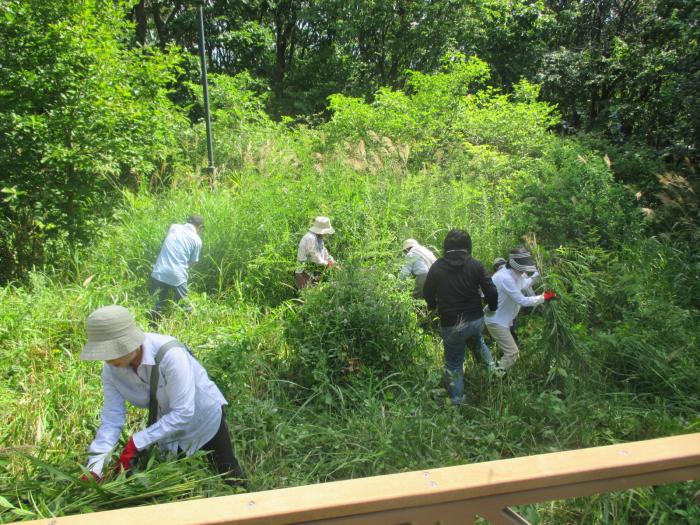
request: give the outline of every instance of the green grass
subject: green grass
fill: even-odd
[[[238,169],[219,174],[214,190],[192,170],[179,169],[165,192],[125,192],[122,206],[92,246],[71,253],[72,266],[31,273],[28,283],[0,288],[0,400],[4,417],[0,429],[0,522],[230,493],[229,489],[209,472],[202,458],[172,462],[154,458],[149,468],[101,486],[79,482],[87,447],[97,427],[101,402],[99,364],[80,362],[85,317],[97,307],[116,302],[131,309],[143,326],[151,301],[146,292],[146,280],[168,225],[196,211],[207,220],[202,258],[191,276],[192,315],[172,308],[159,329],[188,343],[231,403],[227,414],[237,453],[250,478],[250,491],[484,461],[699,431],[700,378],[697,254],[688,246],[643,235],[621,189],[588,151],[586,164],[576,160],[577,145],[541,133],[537,148],[527,148],[522,135],[499,127],[498,142],[478,141],[479,122],[461,115],[459,140],[419,145],[420,159],[407,158],[410,141],[385,140],[371,129],[352,134],[336,121],[328,129],[287,131],[271,128],[248,149],[232,136],[229,150],[241,156],[221,160]],[[408,286],[397,281],[401,241],[409,236],[438,249],[450,227],[463,227],[473,235],[475,257],[488,263],[534,231],[544,286],[553,287],[562,298],[539,314],[520,319],[521,359],[503,381],[495,380],[468,360],[466,378],[467,406],[452,410],[441,389],[441,343],[421,303],[410,300]],[[696,482],[525,507],[522,511],[532,523],[648,524],[700,522],[700,509],[690,503]],[[330,216],[337,233],[329,241],[330,252],[342,263],[339,271],[327,273],[321,286],[296,297],[293,276],[298,241],[318,213]],[[130,409],[124,437],[142,425],[146,415]],[[538,183],[548,205],[571,221],[548,222]],[[619,235],[619,224],[634,223],[630,236]],[[359,371],[346,370],[349,358],[358,359]],[[503,99],[496,121],[509,115]],[[604,211],[591,207],[603,195]],[[546,241],[567,238],[566,247]]]

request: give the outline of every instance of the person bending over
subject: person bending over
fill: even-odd
[[[211,458],[215,467],[229,485],[244,485],[244,475],[234,452],[223,409],[227,402],[217,387],[209,378],[205,369],[190,353],[184,345],[171,336],[144,332],[138,327],[130,311],[119,305],[111,305],[96,310],[89,315],[86,322],[87,340],[80,357],[88,361],[104,361],[101,374],[104,398],[100,425],[95,437],[89,447],[87,468],[97,480],[101,479],[108,456],[119,440],[126,418],[126,401],[139,408],[149,408],[149,421],[147,427],[130,437],[118,460],[117,469],[129,470],[134,469],[139,453],[156,443],[162,450],[176,454],[181,452],[190,455],[199,450],[211,451]]]

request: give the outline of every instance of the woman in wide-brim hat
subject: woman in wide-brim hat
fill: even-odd
[[[319,270],[326,268],[331,268],[335,265],[335,261],[326,248],[324,240],[325,236],[330,235],[335,233],[328,217],[320,216],[315,219],[308,232],[304,235],[299,244],[297,258],[298,266],[295,272],[295,281],[298,289],[302,289],[317,281],[319,277]]]
[[[550,291],[540,295],[527,296],[522,292],[533,285],[533,279],[527,277],[527,273],[532,273],[537,271],[534,261],[530,252],[524,248],[519,247],[511,250],[508,255],[508,261],[491,277],[498,293],[498,306],[496,312],[486,311],[485,321],[487,329],[502,352],[502,356],[496,369],[500,375],[514,365],[518,358],[519,350],[511,330],[514,321],[521,307],[533,307],[555,298],[555,294]]]
[[[138,453],[155,444],[172,453],[185,452],[188,456],[201,449],[211,451],[214,464],[229,484],[240,484],[243,474],[234,453],[223,410],[227,402],[217,387],[209,378],[206,371],[183,345],[170,336],[143,332],[135,322],[129,310],[116,304],[97,309],[88,316],[86,326],[88,339],[81,354],[82,359],[90,361],[104,361],[102,376],[104,399],[100,426],[89,448],[88,468],[96,479],[101,479],[107,458],[118,442],[126,419],[126,402],[141,408],[149,408],[151,375],[154,366],[158,366],[157,386],[156,390],[157,412],[154,423],[130,436],[116,467],[130,471],[135,465]],[[156,365],[156,357],[161,348],[160,362]]]

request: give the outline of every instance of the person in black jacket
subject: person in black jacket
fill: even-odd
[[[484,327],[484,322],[481,291],[490,310],[496,311],[498,301],[497,291],[483,264],[471,257],[472,243],[469,234],[463,230],[453,229],[447,235],[443,243],[444,255],[431,266],[424,285],[424,294],[428,307],[433,311],[437,306],[444,348],[445,370],[445,384],[453,406],[464,403],[463,369],[465,357],[465,351],[467,344],[476,356],[479,352],[479,345]]]

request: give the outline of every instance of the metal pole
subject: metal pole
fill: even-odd
[[[209,165],[206,171],[213,172],[214,170],[213,149],[209,101],[205,46],[203,16],[203,8],[200,2],[197,7],[197,14],[199,29],[199,49],[201,64],[201,80],[203,91],[207,144],[208,159]]]

